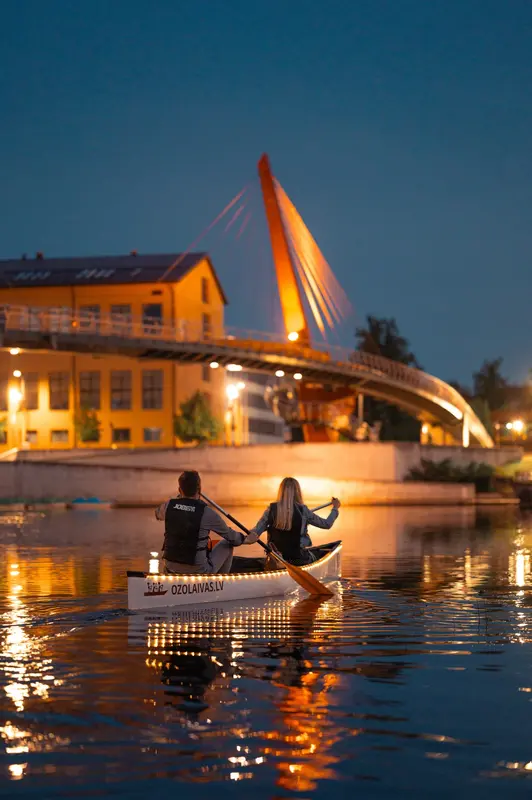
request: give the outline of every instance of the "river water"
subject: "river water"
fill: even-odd
[[[336,599],[319,604],[296,597],[234,607],[195,607],[178,622],[156,622],[147,615],[127,613],[125,569],[147,569],[149,551],[160,548],[161,530],[149,511],[6,513],[0,514],[0,796],[51,798],[145,798],[180,791],[195,797],[307,798],[357,796],[367,798],[531,797],[532,791],[532,677],[531,576],[532,520],[510,509],[343,509],[333,532],[316,532],[314,542],[343,538],[343,579]],[[260,515],[254,511],[232,509],[251,525]],[[251,556],[258,546],[244,548]]]

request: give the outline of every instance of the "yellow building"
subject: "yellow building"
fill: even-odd
[[[0,450],[27,447],[35,449],[63,449],[75,447],[171,447],[175,445],[173,421],[181,403],[198,390],[206,394],[214,415],[222,422],[224,415],[224,370],[213,370],[207,365],[179,365],[171,361],[139,359],[118,355],[97,355],[79,352],[66,353],[49,350],[22,350],[12,347],[0,349]],[[30,306],[37,325],[40,315],[53,308],[57,327],[76,324],[88,332],[133,337],[160,334],[161,328],[171,325],[179,337],[190,338],[223,335],[226,298],[211,262],[206,254],[141,255],[134,252],[126,256],[46,259],[39,254],[36,259],[0,260],[0,306],[12,305]],[[84,441],[77,420],[81,408],[95,412],[100,423],[99,441]],[[78,315],[79,323],[72,323],[72,310]]]

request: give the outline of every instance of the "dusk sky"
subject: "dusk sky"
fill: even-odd
[[[353,304],[354,315],[340,335],[343,343],[353,342],[352,331],[367,313],[395,317],[424,368],[444,379],[467,379],[485,358],[503,357],[506,375],[521,380],[532,366],[532,10],[530,0],[329,0],[222,1],[123,0],[3,0],[0,30],[0,258],[16,257],[39,250],[50,256],[96,255],[129,252],[177,252],[186,248],[244,185],[251,184],[252,223],[239,240],[215,229],[199,249],[208,248],[230,300],[226,318],[231,325],[271,330],[280,324],[256,174],[256,161],[266,150],[278,179],[299,210]]]

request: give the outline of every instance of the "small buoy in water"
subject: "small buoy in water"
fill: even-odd
[[[159,567],[158,552],[151,552],[150,554],[151,558],[149,562],[149,570],[150,574],[159,574]]]

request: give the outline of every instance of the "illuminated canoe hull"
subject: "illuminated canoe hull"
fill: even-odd
[[[254,572],[238,574],[184,575],[158,575],[139,572],[128,572],[128,608],[132,610],[180,607],[185,605],[236,601],[257,598],[279,597],[295,591],[300,588],[285,570],[269,572]],[[335,542],[315,549],[320,551],[321,556],[317,561],[301,568],[325,583],[337,580],[341,573],[341,542]]]

